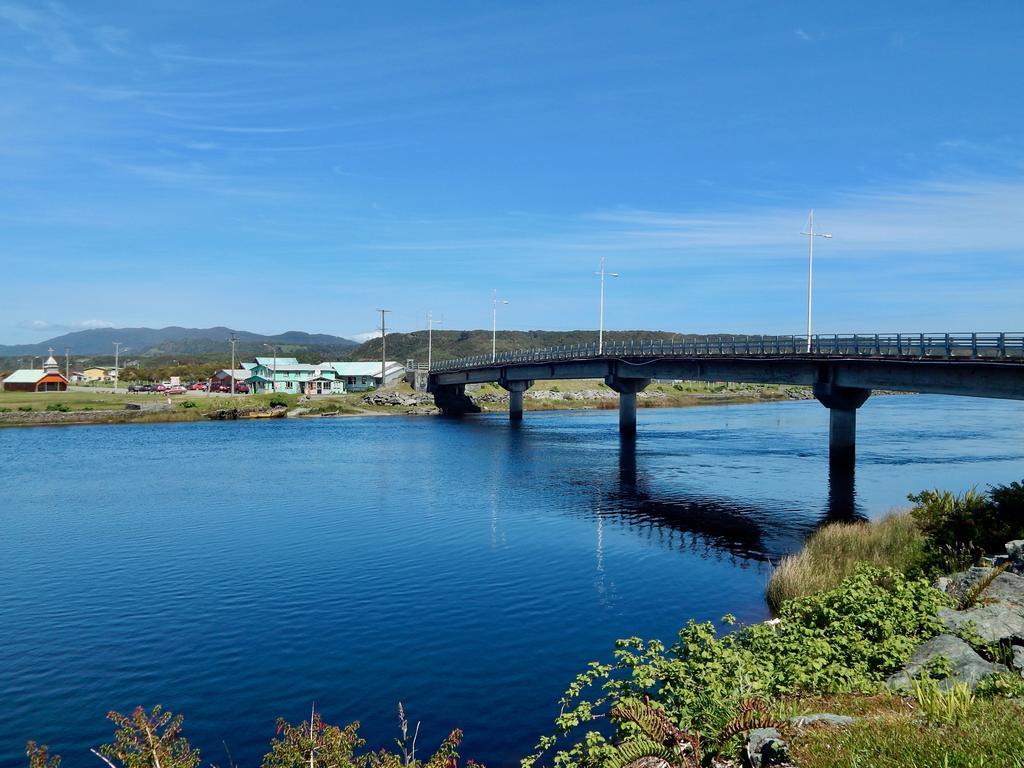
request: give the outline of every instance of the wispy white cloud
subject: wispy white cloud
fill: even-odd
[[[25,48],[30,54],[42,49],[53,62],[60,64],[78,64],[90,53],[101,51],[111,55],[123,56],[127,54],[127,47],[132,37],[130,31],[107,25],[91,27],[65,6],[56,2],[23,3],[12,0],[3,0],[0,4],[0,26],[5,24],[17,30],[25,40]]]
[[[79,330],[87,330],[114,327],[113,323],[107,320],[95,319],[80,320],[67,323],[53,322],[40,319],[18,321],[17,327],[28,330],[39,331],[64,332]]]
[[[72,322],[71,327],[78,329],[89,329],[110,328],[114,327],[114,323],[108,320],[96,319],[88,319]]]
[[[814,33],[809,32],[799,26],[793,30],[794,35],[799,39],[805,42],[820,42],[824,37],[824,33],[820,32]]]

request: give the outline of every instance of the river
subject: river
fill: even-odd
[[[186,716],[185,730],[207,764],[257,766],[274,733],[277,715],[300,721],[314,702],[331,722],[361,721],[370,746],[391,746],[397,733],[395,706],[400,699],[413,720],[422,720],[420,754],[432,749],[455,725],[467,732],[462,753],[495,768],[514,764],[551,725],[560,692],[589,659],[608,659],[616,638],[634,635],[670,640],[687,619],[712,620],[730,612],[746,623],[767,617],[763,590],[773,562],[826,520],[878,515],[905,502],[906,493],[932,487],[959,489],[1024,478],[1024,410],[1020,403],[931,396],[872,397],[860,412],[856,483],[827,472],[827,411],[813,401],[641,411],[636,444],[619,442],[615,411],[530,413],[518,429],[496,414],[451,421],[428,416],[0,429],[0,766],[22,766],[24,741],[32,737],[63,754],[65,767],[100,764],[87,750],[110,738],[106,711],[159,703]]]

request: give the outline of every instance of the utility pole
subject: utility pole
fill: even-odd
[[[264,343],[264,346],[272,349],[273,353],[273,362],[272,385],[271,391],[276,391],[277,358],[277,345],[273,345]]]
[[[383,388],[385,384],[386,364],[386,333],[387,329],[385,325],[385,314],[392,311],[387,309],[376,309],[375,311],[379,312],[381,316],[381,330],[382,352],[381,383],[380,387]]]
[[[236,357],[235,353],[236,349],[236,345],[238,340],[236,334],[233,332],[228,340],[231,345],[231,395],[235,396],[235,361]]]
[[[598,355],[603,354],[604,308],[605,285],[605,280],[606,276],[619,277],[617,272],[606,273],[605,266],[605,257],[601,257],[600,264],[600,270],[594,274],[600,275],[600,290],[599,313],[599,334]]]
[[[70,348],[66,347],[65,349],[66,367],[66,372],[65,377],[70,383]]]
[[[117,392],[119,381],[119,354],[121,342],[115,341],[113,344],[115,348],[115,360],[114,383],[114,391]]]
[[[833,235],[826,233],[814,233],[814,211],[812,208],[809,213],[808,228],[807,232],[801,232],[801,234],[808,237],[808,276],[807,299],[807,341],[806,350],[809,354],[812,350],[812,306],[813,284],[813,253],[814,237],[821,237],[827,239],[831,239]]]
[[[496,324],[497,308],[498,304],[509,304],[509,299],[498,299],[496,288],[492,292],[492,363],[496,361]]]
[[[427,363],[428,373],[432,365],[432,328],[433,324],[443,324],[443,320],[433,320],[432,311],[428,311],[427,314],[428,340],[428,359]]]

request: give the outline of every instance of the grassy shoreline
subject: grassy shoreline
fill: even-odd
[[[78,391],[55,393],[0,392],[0,427],[53,426],[74,426],[104,424],[133,424],[206,421],[214,411],[231,408],[254,410],[266,409],[275,398],[285,401],[294,418],[339,417],[385,415],[433,415],[432,400],[403,383],[381,391],[419,400],[416,404],[378,405],[364,402],[365,393],[350,393],[302,401],[295,395],[214,395],[199,393],[173,396],[170,406],[161,395]],[[708,405],[730,405],[810,399],[810,392],[800,388],[764,385],[692,384],[683,387],[658,382],[643,393],[637,405],[642,408],[689,407]],[[551,382],[550,386],[533,388],[526,399],[526,411],[610,410],[617,407],[617,396],[600,382],[574,381]],[[507,395],[497,385],[484,386],[473,392],[483,412],[507,411]],[[141,406],[142,410],[130,410],[131,405]]]

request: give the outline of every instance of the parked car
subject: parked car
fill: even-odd
[[[153,385],[149,384],[133,384],[128,387],[128,393],[132,393],[153,392]]]
[[[152,390],[152,391],[157,392],[165,392],[168,388],[168,386],[163,384],[154,384]]]
[[[188,389],[192,391],[206,391],[207,387],[206,383],[202,382],[195,382],[189,385]]]
[[[166,394],[171,395],[183,394],[188,391],[186,387],[179,385],[174,385],[176,386],[167,387],[164,391]]]

